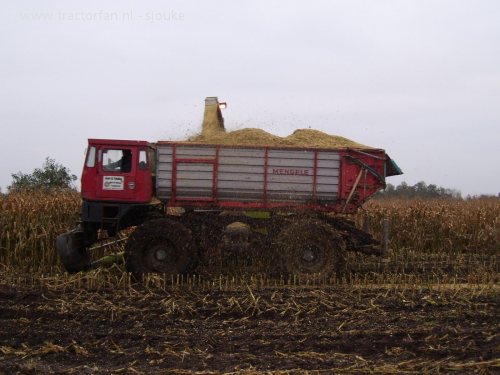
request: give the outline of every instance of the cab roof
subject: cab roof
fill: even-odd
[[[89,146],[90,145],[98,145],[119,146],[149,146],[150,144],[149,142],[145,141],[130,140],[100,139],[88,139]]]

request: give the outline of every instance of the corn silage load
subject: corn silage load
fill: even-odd
[[[261,129],[253,128],[247,128],[229,132],[221,131],[212,131],[207,133],[203,132],[187,140],[191,142],[209,144],[236,145],[269,146],[328,148],[371,148],[369,147],[340,136],[332,135],[317,130],[307,129],[300,129],[296,130],[290,135],[286,137],[282,137],[271,134]]]
[[[188,142],[210,144],[233,145],[268,146],[295,147],[330,148],[371,148],[340,136],[332,135],[317,130],[309,129],[300,129],[296,130],[290,135],[286,137],[282,137],[271,134],[261,129],[253,128],[247,128],[226,132],[222,116],[218,105],[209,105],[205,107],[204,119],[202,126],[202,132],[188,139]]]

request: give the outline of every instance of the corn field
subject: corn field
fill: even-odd
[[[489,199],[480,199],[462,200],[456,199],[372,201],[364,208],[374,225],[372,229],[376,232],[381,232],[380,223],[384,217],[389,218],[391,223],[391,244],[395,251],[406,255],[413,253],[435,253],[451,255],[470,254],[494,254],[498,252],[500,239],[500,199],[493,198]],[[358,224],[360,221],[361,213],[358,217]]]
[[[32,192],[34,193],[16,193],[0,196],[0,261],[2,265],[30,271],[39,270],[46,271],[57,264],[57,256],[55,250],[55,238],[75,224],[79,217],[79,212],[81,201],[78,193],[48,194]]]
[[[455,262],[462,263],[472,259],[488,261],[497,272],[497,255],[500,249],[500,199],[493,199],[451,200],[387,200],[370,202],[353,218],[360,228],[368,224],[368,230],[376,235],[382,232],[382,220],[388,218],[390,222],[390,250],[388,255],[394,265],[415,262],[449,262],[450,267]],[[56,194],[52,195],[20,193],[0,196],[0,262],[3,266],[40,273],[63,273],[57,258],[54,245],[56,236],[71,228],[78,220],[81,201],[77,193]],[[358,260],[354,265],[360,265]]]

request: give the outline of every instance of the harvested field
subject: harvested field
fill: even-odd
[[[253,285],[226,290],[179,286],[163,289],[158,287],[94,290],[82,287],[61,289],[48,284],[35,287],[1,286],[0,369],[7,373],[131,373],[242,372],[310,370],[350,372],[414,373],[448,371],[467,373],[499,369],[498,351],[500,343],[498,312],[500,307],[498,286],[487,285],[442,287],[408,287],[404,288],[340,286],[307,287],[303,286],[261,287]]]
[[[152,276],[140,284],[134,284],[121,265],[74,275],[63,273],[53,250],[55,236],[71,226],[78,214],[79,198],[76,194],[47,196],[17,195],[0,196],[0,374],[105,373],[293,373],[317,370],[321,373],[497,373],[500,369],[500,344],[499,235],[500,201],[496,199],[418,201],[372,201],[354,219],[362,226],[365,214],[369,217],[369,230],[379,234],[381,217],[390,217],[392,240],[388,257],[380,259],[350,253],[346,272],[327,279],[319,275],[306,278],[293,275],[273,275],[259,273],[259,262],[217,258],[216,253],[198,267],[196,276]],[[120,251],[123,245],[118,243],[112,250]]]

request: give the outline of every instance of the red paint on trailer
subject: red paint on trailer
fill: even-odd
[[[213,167],[212,188],[212,195],[214,200],[216,201],[218,196],[218,175],[219,157],[220,147],[216,147],[216,153]]]
[[[172,175],[171,179],[172,187],[172,198],[170,198],[174,200],[176,199],[177,191],[177,164],[176,149],[176,145],[174,144],[172,148]]]
[[[264,161],[264,180],[263,197],[263,201],[266,205],[267,202],[268,184],[268,168],[269,152],[269,148],[267,147],[265,148]]]
[[[261,198],[251,202],[246,202],[235,200],[219,200],[217,187],[219,164],[219,153],[221,148],[229,148],[262,149],[263,147],[253,146],[230,146],[169,142],[160,142],[158,143],[171,145],[175,149],[178,145],[196,147],[216,147],[216,158],[176,158],[174,153],[172,183],[172,193],[168,202],[168,206],[183,206],[196,208],[247,209],[261,209],[265,210],[286,209],[301,211],[341,212],[354,212],[371,196],[385,186],[384,173],[385,151],[380,149],[370,149],[362,150],[346,148],[334,149],[299,148],[293,147],[264,147],[264,171],[263,193]],[[311,201],[306,203],[290,202],[270,202],[268,198],[268,174],[299,175],[311,175],[308,169],[294,168],[274,168],[270,172],[268,167],[269,155],[269,148],[273,149],[288,150],[314,151],[314,163],[312,172],[313,182]],[[213,164],[212,198],[178,198],[176,194],[176,166],[180,162]],[[317,201],[318,169],[318,154],[322,151],[335,151],[340,155],[338,199],[334,202],[326,202]],[[375,173],[365,173],[361,183],[355,186],[356,177],[364,166],[368,167]],[[346,200],[354,188],[355,190],[349,202]],[[376,176],[377,172],[380,177]]]
[[[313,202],[316,202],[317,186],[317,179],[318,159],[318,152],[316,149],[314,152],[313,177],[313,187],[312,198]]]

